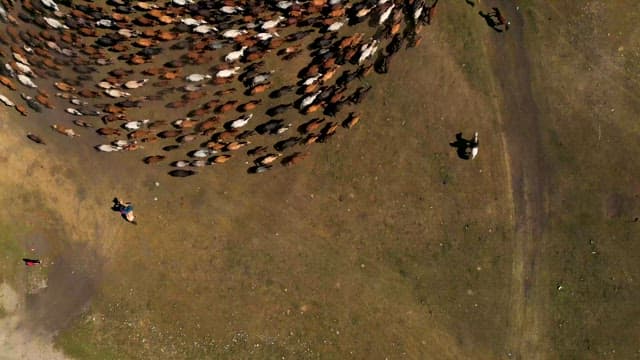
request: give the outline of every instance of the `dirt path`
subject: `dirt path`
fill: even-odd
[[[531,89],[529,54],[524,42],[523,18],[508,1],[500,1],[495,3],[511,20],[512,25],[508,32],[491,34],[491,43],[488,48],[495,79],[496,92],[502,95],[498,105],[501,110],[498,114],[503,127],[503,141],[507,150],[507,163],[514,206],[515,231],[512,274],[510,338],[508,350],[514,358],[538,359],[544,357],[542,342],[543,326],[542,313],[544,297],[538,284],[537,273],[543,233],[546,220],[545,203],[545,171],[541,146],[541,136],[539,126],[539,114]]]

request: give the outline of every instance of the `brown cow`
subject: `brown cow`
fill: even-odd
[[[309,145],[318,142],[320,135],[316,134],[310,134],[301,142],[305,145]]]
[[[10,89],[14,91],[18,89],[17,88],[13,82],[8,78],[4,76],[0,76],[0,83],[1,83]]]
[[[239,106],[237,110],[240,112],[244,112],[249,111],[254,109],[260,104],[262,100],[253,100]]]
[[[182,135],[182,131],[180,130],[166,130],[159,133],[158,132],[158,137],[163,138],[171,138],[176,137]]]
[[[304,112],[305,114],[309,114],[317,111],[321,109],[325,104],[324,102],[320,102],[322,103],[314,104],[313,104],[306,108]]]
[[[137,130],[128,134],[127,137],[130,139],[142,139],[153,134],[151,131],[145,130]]]
[[[234,151],[239,149],[251,143],[247,141],[238,142],[236,141],[230,143],[225,146],[225,150],[230,151]]]
[[[302,125],[301,128],[303,133],[310,133],[318,129],[324,121],[325,119],[316,118]]]
[[[172,123],[176,128],[181,129],[188,128],[192,128],[196,126],[198,122],[189,118],[185,118],[187,119],[181,119],[177,120]]]
[[[166,157],[162,155],[155,155],[153,156],[148,156],[143,159],[143,163],[144,162],[147,164],[152,164],[157,163],[165,159]]]
[[[221,105],[216,108],[215,111],[217,113],[224,113],[234,109],[238,103],[238,101],[236,100],[231,100]]]
[[[75,92],[76,90],[76,88],[71,85],[64,82],[55,82],[54,85],[58,90],[66,92]]]
[[[249,91],[250,95],[254,95],[260,93],[262,93],[271,87],[271,83],[268,82],[268,83],[261,84],[254,87]]]
[[[73,129],[67,128],[62,125],[55,124],[51,126],[53,129],[59,133],[70,137],[74,137],[79,136]]]
[[[252,156],[257,156],[265,154],[268,152],[268,148],[265,146],[260,146],[256,147],[247,151],[247,155]]]
[[[47,97],[42,95],[43,94],[40,94],[35,97],[35,98],[39,103],[45,106],[50,109],[54,109],[54,106],[52,105]]]
[[[235,137],[239,132],[240,131],[236,129],[232,129],[227,131],[221,132],[214,135],[214,139],[212,139],[219,142],[222,141],[226,141],[233,140]]]
[[[212,150],[220,151],[224,149],[226,145],[225,143],[221,143],[214,141],[210,141],[206,143],[206,147]]]
[[[28,114],[25,107],[23,105],[17,104],[15,106],[16,111],[17,111],[23,116],[27,116]]]
[[[122,134],[121,130],[112,128],[100,128],[96,130],[97,133],[101,135],[108,136],[113,135],[117,136],[121,136]]]
[[[107,104],[103,109],[104,112],[112,114],[119,114],[124,112],[124,109],[115,105],[111,104]]]
[[[309,154],[308,152],[304,153],[300,152],[296,152],[296,153],[286,157],[282,160],[282,164],[285,166],[292,166],[297,164],[308,156]]]
[[[219,119],[215,118],[214,118],[207,120],[197,125],[197,127],[198,131],[202,132],[213,129],[216,129],[216,125],[219,123]]]
[[[218,164],[221,164],[227,162],[231,157],[231,155],[218,155],[220,156],[216,156],[211,159],[211,162]]]
[[[356,125],[359,121],[360,119],[360,115],[352,112],[352,113],[349,114],[348,118],[344,120],[343,124],[342,124],[344,128],[350,129]]]

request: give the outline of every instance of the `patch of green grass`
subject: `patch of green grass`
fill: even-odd
[[[561,166],[570,166],[575,163],[575,157],[567,146],[567,145],[562,142],[561,138],[558,133],[555,129],[550,128],[547,132],[547,136],[549,147],[549,151],[554,154],[557,161]]]
[[[479,16],[477,8],[468,6],[462,2],[451,2],[446,4],[448,8],[442,13],[448,19],[440,23],[448,43],[454,51],[453,55],[461,69],[469,81],[471,86],[482,93],[486,93],[488,84],[490,84],[492,74],[485,54],[484,45],[489,31],[485,24],[483,19]]]
[[[91,321],[83,319],[77,322],[74,326],[61,333],[56,339],[56,345],[66,354],[76,359],[99,360],[128,359],[122,352],[119,352],[103,344],[97,344],[94,337],[95,329]]]
[[[18,236],[20,229],[15,225],[0,223],[0,247],[3,253],[4,261],[0,262],[0,281],[10,281],[14,279],[19,264],[19,259],[22,258],[24,252],[18,240]]]

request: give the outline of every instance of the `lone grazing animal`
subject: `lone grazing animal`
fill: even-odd
[[[38,136],[29,132],[28,134],[27,132],[27,137],[34,142],[39,144],[46,145],[46,143]]]
[[[122,147],[109,144],[103,144],[95,146],[95,149],[102,152],[113,152],[122,150]]]
[[[0,102],[4,103],[6,106],[13,107],[15,106],[15,103],[10,100],[10,99],[5,96],[0,94]]]
[[[73,129],[67,128],[61,125],[55,124],[54,123],[51,127],[56,131],[59,132],[59,133],[70,137],[74,137],[79,136]]]
[[[301,161],[309,155],[308,151],[307,153],[305,153],[297,152],[283,159],[282,164],[285,166],[290,166],[295,165]]]
[[[154,156],[148,156],[143,159],[143,162],[147,163],[145,164],[150,164],[157,163],[165,159],[166,157],[162,155],[156,155]]]
[[[221,164],[227,162],[231,157],[231,155],[221,155],[213,157],[210,160],[211,163]]]
[[[352,112],[353,113],[350,113],[348,118],[343,122],[343,127],[350,129],[358,123],[360,119],[360,115]]]
[[[271,153],[271,154],[266,155],[256,159],[255,164],[258,166],[262,166],[267,165],[273,162],[283,155],[280,153],[275,154]]]

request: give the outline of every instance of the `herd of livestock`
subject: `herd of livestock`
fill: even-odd
[[[186,0],[150,1],[109,0],[98,5],[96,1],[0,0],[0,19],[3,23],[0,39],[0,101],[25,116],[48,109],[62,109],[50,128],[63,135],[76,138],[84,131],[94,131],[108,139],[94,148],[102,152],[134,151],[156,141],[166,141],[160,154],[148,154],[143,160],[148,164],[169,161],[170,152],[178,150],[183,157],[170,163],[172,176],[185,177],[197,173],[195,168],[225,163],[241,152],[252,158],[251,173],[268,171],[278,162],[286,166],[293,165],[304,159],[311,144],[327,142],[341,127],[350,129],[361,119],[356,107],[371,89],[366,80],[371,72],[386,73],[393,56],[404,47],[415,47],[420,41],[420,29],[431,21],[437,1],[413,0],[364,0],[357,2],[342,0],[277,1],[249,0],[202,1]],[[28,139],[45,145],[44,135],[27,133]]]

